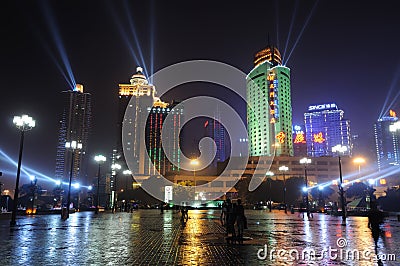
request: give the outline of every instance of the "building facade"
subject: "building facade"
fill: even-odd
[[[145,131],[143,130],[146,126],[146,121],[148,114],[148,108],[152,107],[155,101],[156,90],[154,86],[150,84],[145,76],[141,67],[138,67],[135,74],[133,74],[130,80],[130,84],[119,84],[119,106],[117,128],[118,135],[117,138],[117,151],[118,163],[123,164],[123,169],[127,169],[126,164],[126,159],[124,153],[129,153],[129,165],[133,175],[140,175],[145,173],[145,154],[146,150],[145,139]],[[125,127],[125,133],[123,136],[123,127]]]
[[[257,53],[254,59],[254,67],[247,76],[246,80],[247,86],[247,122],[249,137],[249,154],[252,156],[263,156],[284,155],[293,156],[292,129],[292,109],[291,100],[290,69],[282,65],[281,56],[277,48],[269,45],[268,47]]]
[[[308,156],[314,157],[329,156],[336,155],[332,152],[332,148],[337,145],[347,146],[347,149],[344,153],[344,155],[352,155],[352,147],[350,129],[350,121],[344,118],[344,111],[338,108],[335,103],[327,103],[329,104],[310,105],[308,111],[304,115],[306,134],[307,150]]]
[[[399,149],[400,133],[398,130],[390,130],[392,125],[398,121],[398,118],[395,113],[391,111],[389,116],[385,116],[379,119],[374,125],[374,132],[376,148],[377,162],[379,170],[389,165],[400,165]]]
[[[63,109],[60,121],[56,159],[56,166],[55,175],[56,179],[67,181],[70,175],[70,170],[71,160],[74,160],[72,175],[72,181],[80,180],[87,181],[86,164],[87,166],[86,155],[88,144],[88,140],[91,123],[91,94],[83,92],[83,85],[77,84],[73,91],[62,91],[63,105]],[[82,149],[78,150],[74,152],[74,158],[71,158],[72,154],[65,147],[66,142],[70,142],[75,141],[82,144]]]
[[[180,152],[179,134],[180,128],[183,123],[183,112],[184,110],[183,105],[176,102],[168,103],[162,102],[161,100],[157,99],[153,106],[147,108],[149,115],[146,124],[146,132],[145,136],[146,140],[146,147],[149,157],[146,157],[145,162],[144,175],[155,175],[159,173],[165,175],[172,172],[176,173],[180,171]],[[164,123],[168,115],[172,116],[172,123],[165,124]],[[170,151],[171,161],[167,158],[165,153],[166,150]],[[163,140],[162,139],[162,134],[166,134]]]
[[[226,144],[229,144],[225,141],[227,136],[226,131],[223,125],[218,121],[218,117],[213,118],[215,119],[207,119],[204,124],[205,136],[213,139],[216,145],[217,150],[216,151],[216,155],[214,159],[213,164],[215,167],[218,162],[222,162],[226,160],[227,158],[226,150],[227,148]]]

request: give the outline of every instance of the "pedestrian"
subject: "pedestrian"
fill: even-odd
[[[233,204],[228,204],[227,211],[227,225],[226,227],[227,231],[227,235],[231,234],[232,241],[236,239],[235,220],[236,222],[236,210],[237,204],[235,203],[231,203]]]
[[[374,240],[375,246],[375,253],[378,257],[378,243],[379,237],[382,231],[380,227],[383,222],[384,218],[382,212],[378,210],[377,205],[375,201],[371,201],[371,208],[368,214],[368,226],[371,230],[372,236]],[[378,265],[383,265],[382,261],[380,259],[377,261]]]
[[[237,200],[236,213],[236,224],[238,229],[237,232],[238,232],[237,237],[239,243],[242,244],[243,242],[243,232],[246,227],[247,229],[247,219],[245,216],[244,210],[244,206],[241,203],[241,199],[239,199]]]
[[[225,224],[224,221],[226,220],[227,212],[227,204],[226,199],[222,204],[222,209],[220,217],[220,221],[222,226],[226,225]]]

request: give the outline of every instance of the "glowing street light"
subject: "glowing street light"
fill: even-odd
[[[361,174],[361,164],[365,163],[365,159],[361,157],[358,157],[354,159],[353,162],[354,163],[358,165],[358,172],[359,178],[360,179],[356,180],[356,182],[360,182]]]
[[[70,169],[69,184],[68,189],[67,204],[66,213],[63,213],[63,210],[61,216],[63,220],[65,220],[69,218],[70,206],[71,201],[70,196],[72,179],[74,164],[75,151],[77,150],[81,150],[82,148],[82,143],[80,143],[74,140],[65,143],[65,148],[71,151],[71,160]]]
[[[132,172],[128,169],[125,170],[124,171],[123,169],[122,174],[126,176],[125,179],[125,189],[127,192],[128,188],[128,185],[127,185],[129,177],[127,176],[132,176]]]
[[[287,166],[283,165],[281,166],[277,169],[283,173],[283,181],[284,185],[283,194],[283,201],[285,209],[285,213],[287,213],[286,198],[286,183],[285,172],[286,172],[290,169]]]
[[[344,195],[343,184],[342,170],[341,163],[341,158],[340,153],[345,153],[343,152],[347,151],[347,146],[343,146],[339,144],[339,145],[332,147],[332,152],[337,152],[338,155],[339,171],[340,176],[339,174],[340,179],[339,190],[341,200],[342,216],[342,225],[345,226],[346,224],[346,204]]]
[[[96,203],[96,207],[95,214],[98,214],[99,210],[99,196],[100,178],[100,174],[101,164],[105,162],[106,161],[106,157],[102,155],[96,155],[94,158],[94,159],[98,164],[98,171],[97,180]]]
[[[118,190],[117,183],[117,171],[121,169],[122,167],[121,165],[117,163],[113,163],[111,166],[112,174],[113,177],[114,175],[114,198],[113,211],[116,211],[117,201],[118,201],[117,194]]]
[[[19,185],[20,174],[21,168],[22,158],[24,139],[24,135],[25,131],[28,131],[35,127],[35,120],[31,117],[27,115],[24,115],[20,116],[14,116],[13,121],[14,125],[21,131],[20,142],[19,156],[18,163],[16,180],[16,184],[14,194],[13,209],[10,224],[10,226],[15,226],[16,224],[16,215],[18,203]]]
[[[272,200],[271,196],[272,192],[272,176],[274,176],[274,173],[271,171],[267,171],[265,175],[268,177],[269,181],[269,204],[268,208],[269,206],[269,211],[272,212]]]
[[[193,167],[194,172],[193,170],[194,184],[194,191],[195,199],[197,198],[196,195],[196,166],[200,165],[199,164],[199,163],[198,159],[193,159],[190,161],[190,165],[194,166]]]
[[[299,160],[300,164],[304,164],[305,182],[305,188],[304,186],[303,191],[306,195],[305,196],[306,205],[307,217],[310,217],[309,204],[308,186],[307,171],[307,165],[311,163],[311,159],[305,157]]]

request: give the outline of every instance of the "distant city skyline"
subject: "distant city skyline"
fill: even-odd
[[[395,1],[386,1],[381,5],[359,1],[312,2],[300,5],[296,13],[292,1],[269,1],[257,4],[261,15],[254,16],[254,4],[245,5],[208,2],[202,4],[186,3],[175,5],[159,2],[129,2],[128,7],[107,1],[74,3],[64,2],[27,2],[7,2],[0,12],[1,27],[5,41],[2,42],[1,57],[2,103],[0,107],[0,150],[16,160],[18,145],[18,133],[12,124],[12,116],[25,113],[37,120],[37,127],[26,135],[23,164],[53,178],[57,141],[61,92],[71,88],[71,75],[75,83],[81,83],[92,96],[93,104],[93,125],[88,152],[89,159],[98,153],[110,156],[117,137],[114,123],[118,112],[118,84],[133,74],[137,66],[143,66],[150,73],[177,62],[194,59],[210,59],[224,62],[239,68],[248,73],[252,68],[254,54],[268,44],[267,35],[282,51],[291,71],[292,81],[293,124],[303,124],[303,115],[309,105],[327,102],[335,102],[346,112],[346,116],[352,123],[352,132],[358,135],[362,148],[362,153],[370,163],[376,159],[373,126],[385,106],[385,102],[392,103],[390,107],[399,113],[399,102],[395,96],[398,90],[399,58],[396,52],[400,42],[398,30],[400,24]],[[181,85],[166,95],[164,101],[179,100],[199,94],[212,94],[222,98],[227,95],[222,87],[201,83]],[[15,168],[2,156],[0,162],[1,182],[12,186],[15,176]],[[241,114],[245,116],[245,104],[228,95],[228,101],[233,101]],[[96,176],[96,163],[88,160],[89,176]],[[378,66],[371,62],[379,54]],[[27,177],[22,176],[21,183],[28,182]],[[125,11],[132,14],[128,20]],[[140,44],[140,53],[135,42]],[[136,35],[132,30],[132,24],[136,30]]]

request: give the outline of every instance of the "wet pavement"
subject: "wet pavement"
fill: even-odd
[[[251,238],[242,244],[228,244],[225,239],[224,229],[219,222],[220,211],[208,210],[189,210],[189,221],[183,226],[180,221],[180,214],[169,210],[160,215],[160,210],[139,210],[132,213],[101,213],[97,215],[91,212],[72,213],[67,221],[62,221],[58,215],[21,216],[17,221],[18,226],[10,229],[8,220],[0,220],[0,264],[5,265],[378,265],[373,261],[375,257],[374,242],[366,217],[349,217],[346,227],[341,226],[341,218],[316,213],[310,220],[297,214],[285,214],[281,211],[245,210],[249,225],[243,236]],[[379,239],[377,250],[383,259],[383,265],[400,265],[400,224],[395,217],[388,217],[382,227],[383,231]]]

